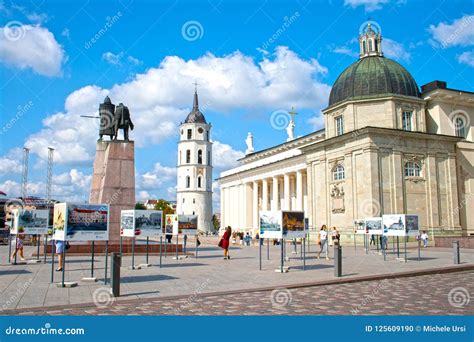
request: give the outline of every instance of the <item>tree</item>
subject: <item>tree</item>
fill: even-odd
[[[163,199],[159,199],[155,205],[154,209],[156,210],[160,210],[163,212],[163,216],[164,216],[175,213],[170,203]]]
[[[218,216],[219,215],[214,214],[212,217],[212,221],[214,229],[214,230],[218,231],[220,226],[220,220]]]
[[[146,206],[142,203],[141,202],[137,202],[135,205],[135,209],[138,210],[146,210]]]

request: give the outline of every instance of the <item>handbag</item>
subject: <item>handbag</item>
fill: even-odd
[[[65,245],[65,249],[67,250],[70,249],[71,246],[70,246],[69,242],[66,241]]]
[[[223,238],[221,238],[218,244],[218,247],[222,247],[223,243]]]

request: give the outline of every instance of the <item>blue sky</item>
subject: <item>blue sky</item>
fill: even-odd
[[[27,145],[31,150],[28,194],[42,196],[45,192],[47,146],[56,148],[53,197],[64,200],[87,200],[97,129],[96,122],[79,115],[95,115],[100,103],[108,93],[114,103],[124,102],[130,109],[137,128],[130,136],[136,141],[136,175],[137,199],[149,197],[174,198],[177,128],[192,106],[193,82],[198,81],[202,111],[213,126],[215,178],[224,170],[236,165],[235,160],[244,154],[246,132],[252,132],[257,151],[285,141],[287,132],[271,124],[272,113],[286,111],[294,105],[297,111],[295,135],[304,135],[322,127],[321,109],[326,107],[330,87],[341,72],[357,59],[358,47],[356,41],[360,27],[368,18],[381,28],[385,56],[398,61],[412,73],[419,86],[436,79],[446,81],[451,88],[474,91],[474,6],[472,1],[394,1],[386,0],[292,1],[132,1],[0,1],[0,71],[1,75],[0,120],[0,189],[12,197],[18,195],[21,178],[21,148]],[[214,199],[217,204],[219,194],[216,187]]]

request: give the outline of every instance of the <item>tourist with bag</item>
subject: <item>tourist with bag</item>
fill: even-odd
[[[229,251],[230,239],[232,235],[232,230],[230,226],[228,226],[225,231],[222,238],[220,240],[218,246],[224,249],[224,259],[230,259]]]

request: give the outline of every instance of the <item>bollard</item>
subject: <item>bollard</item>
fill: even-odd
[[[121,258],[119,254],[117,253],[112,253],[111,258],[111,282],[112,294],[115,298],[120,296],[120,272]]]
[[[339,245],[334,247],[334,276],[337,277],[341,277],[342,275],[342,247]]]
[[[454,264],[460,264],[460,256],[459,241],[455,240],[457,241],[453,241],[453,248]]]

